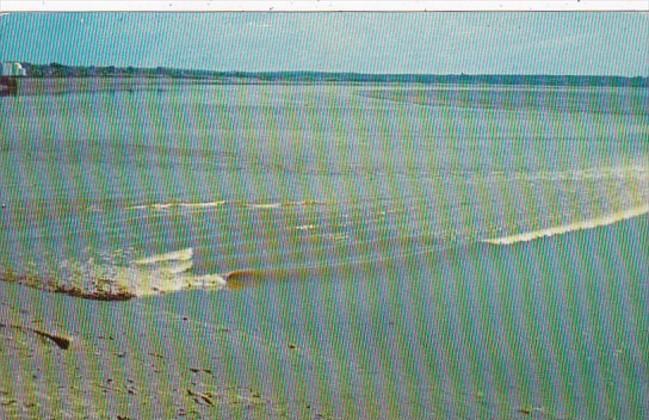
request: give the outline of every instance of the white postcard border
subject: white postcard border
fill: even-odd
[[[323,0],[243,0],[239,1],[209,0],[112,0],[108,1],[100,0],[0,0],[0,11],[5,12],[36,11],[48,12],[79,11],[158,11],[178,12],[199,11],[275,11],[294,12],[303,11],[307,12],[330,11],[394,11],[649,11],[649,0],[548,0],[542,1],[508,0],[493,1],[489,0],[458,0],[452,1],[430,0]]]

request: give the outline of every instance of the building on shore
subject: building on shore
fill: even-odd
[[[18,78],[23,77],[27,75],[26,69],[18,62],[0,62],[0,96],[15,95],[18,93],[19,87]]]
[[[11,77],[23,77],[27,75],[26,70],[19,62],[1,62],[1,71],[0,76]]]

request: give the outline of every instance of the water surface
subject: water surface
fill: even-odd
[[[227,377],[262,384],[282,400],[319,398],[335,415],[375,417],[387,412],[404,417],[427,415],[535,415],[551,417],[641,417],[647,411],[649,306],[647,205],[649,198],[649,94],[645,88],[340,84],[267,84],[168,87],[158,90],[9,97],[0,99],[0,271],[4,279],[44,289],[109,294],[124,291],[137,296],[194,290],[130,303],[150,317],[162,317],[173,308],[189,308],[193,322],[202,327],[190,331],[187,340],[199,354],[219,351],[199,346],[217,325],[229,323],[260,343],[220,366]],[[287,342],[298,343],[305,360],[296,366],[281,350]]]

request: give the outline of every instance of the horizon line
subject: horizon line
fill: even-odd
[[[489,77],[493,76],[500,77],[600,77],[637,79],[649,79],[649,74],[645,75],[596,74],[541,73],[470,73],[466,72],[452,73],[405,72],[369,72],[345,70],[308,70],[304,69],[294,70],[237,70],[235,69],[223,70],[199,68],[186,68],[160,65],[156,66],[145,66],[102,64],[66,64],[53,61],[49,63],[36,63],[28,61],[14,60],[0,60],[0,62],[17,62],[23,64],[38,66],[48,66],[57,65],[72,68],[107,68],[114,67],[115,69],[126,70],[130,68],[134,70],[155,70],[160,69],[170,71],[181,71],[203,73],[238,74],[288,74],[292,73],[334,75],[375,76],[446,76],[469,77]]]

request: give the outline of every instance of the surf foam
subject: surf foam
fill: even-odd
[[[503,237],[491,239],[485,239],[480,242],[482,242],[494,245],[510,245],[522,242],[526,242],[538,239],[567,233],[582,230],[590,229],[610,225],[628,219],[644,215],[649,213],[649,205],[637,207],[627,210],[596,218],[564,225]]]
[[[258,204],[250,204],[246,205],[250,208],[255,209],[277,209],[282,207],[282,203],[262,203]]]
[[[303,200],[301,201],[275,202],[269,203],[246,203],[245,206],[249,208],[256,209],[275,209],[282,208],[303,207],[307,207],[323,205],[326,203],[313,200]]]
[[[152,296],[196,288],[218,290],[228,286],[228,279],[243,277],[251,270],[237,270],[222,274],[217,273],[201,274],[193,273],[193,248],[187,248],[137,259],[130,259],[121,263],[117,263],[110,259],[97,261],[92,258],[84,261],[63,259],[59,264],[57,269],[38,268],[33,264],[27,264],[25,272],[19,273],[0,267],[0,280],[15,282],[39,289],[88,299],[112,301],[129,299],[146,296]]]
[[[150,256],[133,261],[133,265],[122,272],[122,277],[116,279],[120,287],[131,292],[138,297],[179,291],[198,287],[203,288],[217,289],[227,286],[227,279],[219,274],[211,274],[197,275],[190,272],[193,267],[193,247],[179,250]]]
[[[146,204],[138,205],[127,207],[127,210],[151,210],[162,211],[171,209],[175,208],[190,209],[206,209],[219,207],[224,205],[227,201],[213,201],[209,202],[181,202],[159,203]]]
[[[150,265],[159,263],[163,262],[174,261],[187,261],[193,258],[193,248],[186,248],[181,250],[172,252],[155,255],[148,257],[136,260],[133,262],[137,265]]]
[[[229,204],[233,206],[254,209],[273,209],[297,207],[306,207],[322,205],[326,203],[313,200],[291,201],[283,202],[256,203],[219,200],[221,201],[199,202],[177,202],[142,204],[126,207],[126,210],[142,210],[165,211],[175,209],[192,209],[196,210],[216,208]]]

